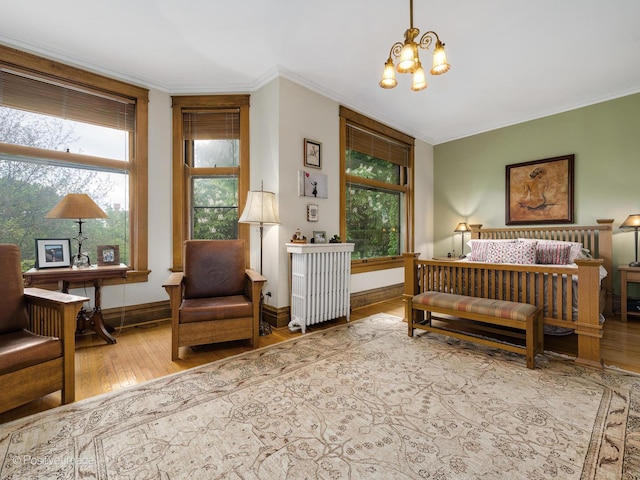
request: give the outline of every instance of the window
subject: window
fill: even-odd
[[[341,237],[355,244],[352,260],[352,268],[354,272],[398,267],[402,266],[402,252],[413,249],[413,154],[414,139],[342,106],[340,110],[341,130],[341,201],[343,206],[341,218]]]
[[[185,239],[223,239],[246,238],[248,247],[248,231],[246,226],[237,223],[247,193],[249,180],[248,123],[249,96],[243,95],[201,96],[173,97],[173,129],[174,147],[173,156],[174,234],[173,269],[179,271],[182,267],[182,246]]]
[[[143,89],[5,47],[0,47],[0,192],[0,241],[20,245],[23,270],[33,267],[35,262],[35,238],[74,238],[78,227],[69,220],[50,220],[43,217],[66,193],[86,193],[98,203],[109,216],[103,220],[89,220],[83,226],[83,233],[89,238],[82,245],[94,264],[97,246],[103,244],[116,244],[120,246],[121,260],[132,268],[130,281],[142,281],[147,279],[147,133],[148,91]]]

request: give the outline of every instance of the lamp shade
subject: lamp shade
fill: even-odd
[[[458,232],[458,233],[462,232],[466,232],[470,231],[470,230],[467,224],[463,222],[461,222],[455,227],[454,232]]]
[[[86,194],[70,193],[65,196],[53,209],[46,214],[45,218],[75,219],[108,218],[107,214]]]
[[[621,229],[639,229],[640,227],[640,214],[631,214],[633,215],[629,215],[626,219],[620,226]]]
[[[247,201],[245,207],[239,220],[239,223],[272,224],[278,224],[279,221],[274,192],[260,191],[252,191],[248,192]]]

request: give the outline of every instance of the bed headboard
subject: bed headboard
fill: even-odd
[[[597,225],[585,226],[572,225],[558,226],[545,226],[541,227],[531,226],[506,227],[502,228],[482,228],[482,224],[469,224],[472,239],[511,239],[524,238],[569,241],[582,243],[584,248],[589,249],[593,258],[603,259],[603,265],[608,274],[603,281],[607,294],[607,306],[609,311],[613,290],[613,258],[612,249],[613,225],[614,219],[597,219]]]

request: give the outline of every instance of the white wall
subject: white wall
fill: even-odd
[[[264,227],[263,250],[263,274],[269,279],[264,291],[273,293],[265,302],[279,308],[289,306],[289,266],[285,245],[298,227],[310,239],[314,230],[324,230],[329,238],[339,232],[339,103],[280,76],[251,94],[250,119],[250,151],[251,159],[250,188],[257,191],[263,181],[265,190],[276,192],[281,224]],[[150,93],[149,114],[149,266],[151,270],[148,283],[104,287],[102,306],[106,308],[168,300],[162,284],[169,274],[171,265],[171,198],[171,95],[153,89]],[[415,250],[427,258],[432,255],[433,183],[433,147],[421,141],[416,141],[415,170]],[[303,169],[303,144],[306,137],[322,143],[322,173],[328,176],[328,198],[298,197],[297,180],[298,171]],[[402,268],[352,275],[352,293],[404,282]],[[259,228],[251,224],[251,265],[256,270],[259,266]],[[319,204],[319,222],[306,221],[306,208],[309,203]]]

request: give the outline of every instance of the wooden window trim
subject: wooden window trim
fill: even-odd
[[[183,267],[183,243],[189,236],[189,200],[188,196],[189,188],[188,184],[191,175],[213,174],[212,168],[192,167],[186,164],[184,156],[183,137],[183,113],[195,110],[207,111],[207,109],[218,110],[237,108],[240,113],[240,172],[238,178],[238,202],[239,212],[243,211],[250,182],[249,129],[249,117],[250,95],[195,95],[193,96],[172,96],[172,137],[173,141],[172,162],[172,176],[173,180],[172,193],[173,206],[172,227],[172,271],[181,271]],[[238,224],[238,237],[245,240],[245,244],[247,263],[250,256],[250,235],[249,224]],[[237,167],[225,167],[215,171],[227,170],[232,171]]]
[[[341,105],[339,110],[340,130],[340,237],[346,240],[346,185],[350,181],[393,190],[400,190],[404,187],[406,197],[404,217],[405,234],[404,243],[406,252],[414,250],[414,167],[415,139],[412,137],[351,110]],[[392,186],[374,180],[351,176],[346,173],[346,167],[347,131],[348,125],[355,125],[390,138],[402,143],[409,145],[408,163],[401,179],[406,182],[405,186],[398,189]],[[386,269],[403,267],[402,256],[392,256],[378,258],[351,260],[352,273],[361,273]]]
[[[147,282],[149,273],[148,264],[148,113],[149,90],[117,80],[8,47],[0,45],[0,63],[4,66],[24,72],[33,72],[35,76],[45,76],[65,84],[75,84],[93,91],[100,91],[131,99],[136,102],[136,129],[131,144],[131,154],[127,166],[129,171],[130,223],[130,269],[127,282]],[[56,153],[46,150],[46,158],[53,158],[72,163],[85,162],[91,165],[110,167],[123,164],[117,160],[115,164],[108,160],[62,152]],[[3,152],[10,153],[20,146],[9,146],[5,144],[1,146]],[[30,150],[42,150],[29,147],[24,147]]]

